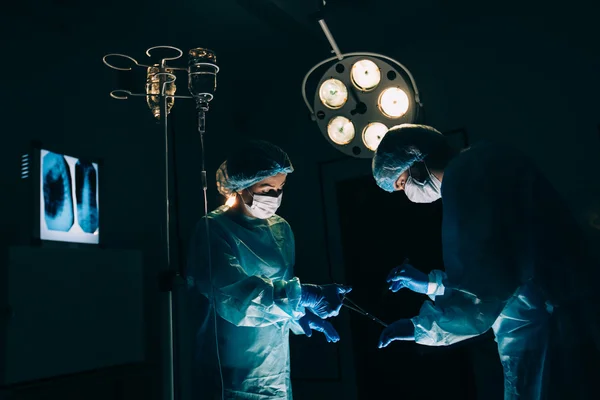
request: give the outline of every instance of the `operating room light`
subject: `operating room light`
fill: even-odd
[[[317,20],[335,55],[316,64],[306,74],[302,82],[302,97],[311,117],[327,141],[339,151],[351,157],[364,158],[372,158],[382,139],[388,131],[390,126],[418,122],[423,107],[415,80],[410,71],[398,61],[381,54],[368,52],[341,53],[327,25],[323,19]],[[307,85],[312,75],[323,67],[320,80],[310,84],[313,98],[312,105],[307,93]]]
[[[319,95],[320,99],[325,106],[331,109],[338,109],[342,107],[346,102],[348,98],[348,91],[345,85],[340,80],[332,78],[325,81],[322,84],[319,91]]]
[[[358,61],[352,66],[351,73],[351,77],[352,81],[357,88],[364,91],[368,91],[374,89],[381,82],[381,73],[379,67],[373,61],[366,59]]]
[[[335,117],[328,123],[327,130],[329,138],[335,143],[339,145],[345,145],[351,142],[355,135],[355,129],[353,123],[347,118],[340,116]]]
[[[402,89],[395,87],[383,90],[379,99],[379,106],[383,114],[390,118],[398,118],[403,116],[409,110],[409,99],[406,93]]]
[[[378,122],[374,122],[367,125],[363,131],[363,143],[368,149],[372,151],[376,151],[379,144],[385,135],[388,131],[388,128],[383,124]]]

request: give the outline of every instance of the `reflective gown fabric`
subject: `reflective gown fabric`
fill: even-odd
[[[598,263],[589,255],[579,228],[554,188],[522,154],[505,145],[484,143],[462,152],[445,170],[442,188],[443,214],[443,252],[446,274],[444,295],[424,304],[419,315],[413,319],[416,343],[433,346],[450,345],[481,334],[493,328],[505,376],[505,399],[588,398],[590,379],[598,365],[598,299],[592,288],[598,285]]]
[[[215,289],[219,354],[223,373],[225,399],[292,399],[290,378],[289,329],[299,334],[303,332],[296,321],[304,315],[304,308],[299,306],[301,294],[300,281],[293,276],[294,254],[294,236],[288,223],[277,215],[265,220],[253,219],[222,206],[208,215],[212,256],[212,277]],[[198,224],[191,244],[186,275],[193,319],[197,324],[196,328],[193,372],[194,399],[220,399],[220,380],[217,365],[214,318],[209,300],[211,292],[207,259],[205,221],[201,220]]]

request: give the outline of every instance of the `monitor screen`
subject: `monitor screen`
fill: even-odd
[[[99,244],[99,190],[98,164],[84,160],[44,150],[40,150],[40,239],[45,240],[65,242]]]

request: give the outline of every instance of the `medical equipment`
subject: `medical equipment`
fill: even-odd
[[[341,152],[351,157],[364,158],[371,158],[389,128],[405,123],[413,123],[418,120],[422,105],[415,80],[408,68],[394,59],[378,53],[360,52],[342,53],[336,43],[323,17],[319,16],[317,20],[335,55],[318,63],[308,71],[303,80],[301,90],[303,99],[312,119],[318,126],[327,141]],[[314,72],[325,66],[330,66],[324,73],[315,89],[315,94],[312,107],[308,99],[306,88],[308,80]],[[321,7],[320,15],[325,7]]]
[[[347,297],[344,297],[344,302],[341,304],[347,308],[360,314],[387,328],[389,324],[387,324],[380,319],[369,313],[359,306],[357,304]]]
[[[213,99],[216,88],[216,78],[219,68],[216,64],[216,57],[213,51],[202,48],[191,49],[188,53],[188,68],[167,66],[167,62],[177,60],[183,56],[183,51],[175,47],[169,46],[155,46],[146,50],[146,55],[152,58],[152,53],[158,51],[175,51],[173,57],[163,57],[158,64],[147,65],[141,64],[130,56],[114,53],[107,54],[103,58],[103,63],[114,70],[121,71],[131,71],[136,67],[146,68],[146,80],[145,93],[134,93],[130,90],[120,89],[111,91],[110,97],[120,100],[125,100],[131,97],[145,97],[148,105],[155,118],[161,120],[165,143],[165,207],[166,270],[164,275],[168,306],[168,342],[169,340],[167,382],[165,386],[165,397],[173,400],[175,396],[174,343],[174,307],[172,293],[174,284],[182,281],[180,271],[171,264],[170,222],[171,218],[170,205],[170,190],[168,116],[176,99],[194,99],[196,103],[198,127],[201,145],[201,159],[202,167],[201,174],[203,190],[205,217],[208,213],[207,194],[207,183],[205,165],[204,135],[205,131],[205,114],[208,110],[208,103]],[[175,82],[176,78],[175,71],[184,71],[188,78],[188,89],[191,95],[176,95]],[[109,57],[129,60],[130,65],[118,67],[108,62]],[[209,270],[212,276],[210,247],[208,253]],[[206,220],[206,231],[208,237],[209,222]],[[218,371],[223,382],[222,371]],[[219,354],[217,349],[217,359]]]

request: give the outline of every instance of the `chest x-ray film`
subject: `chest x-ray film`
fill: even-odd
[[[99,229],[98,164],[41,149],[40,154],[40,239],[52,241],[99,244]]]

